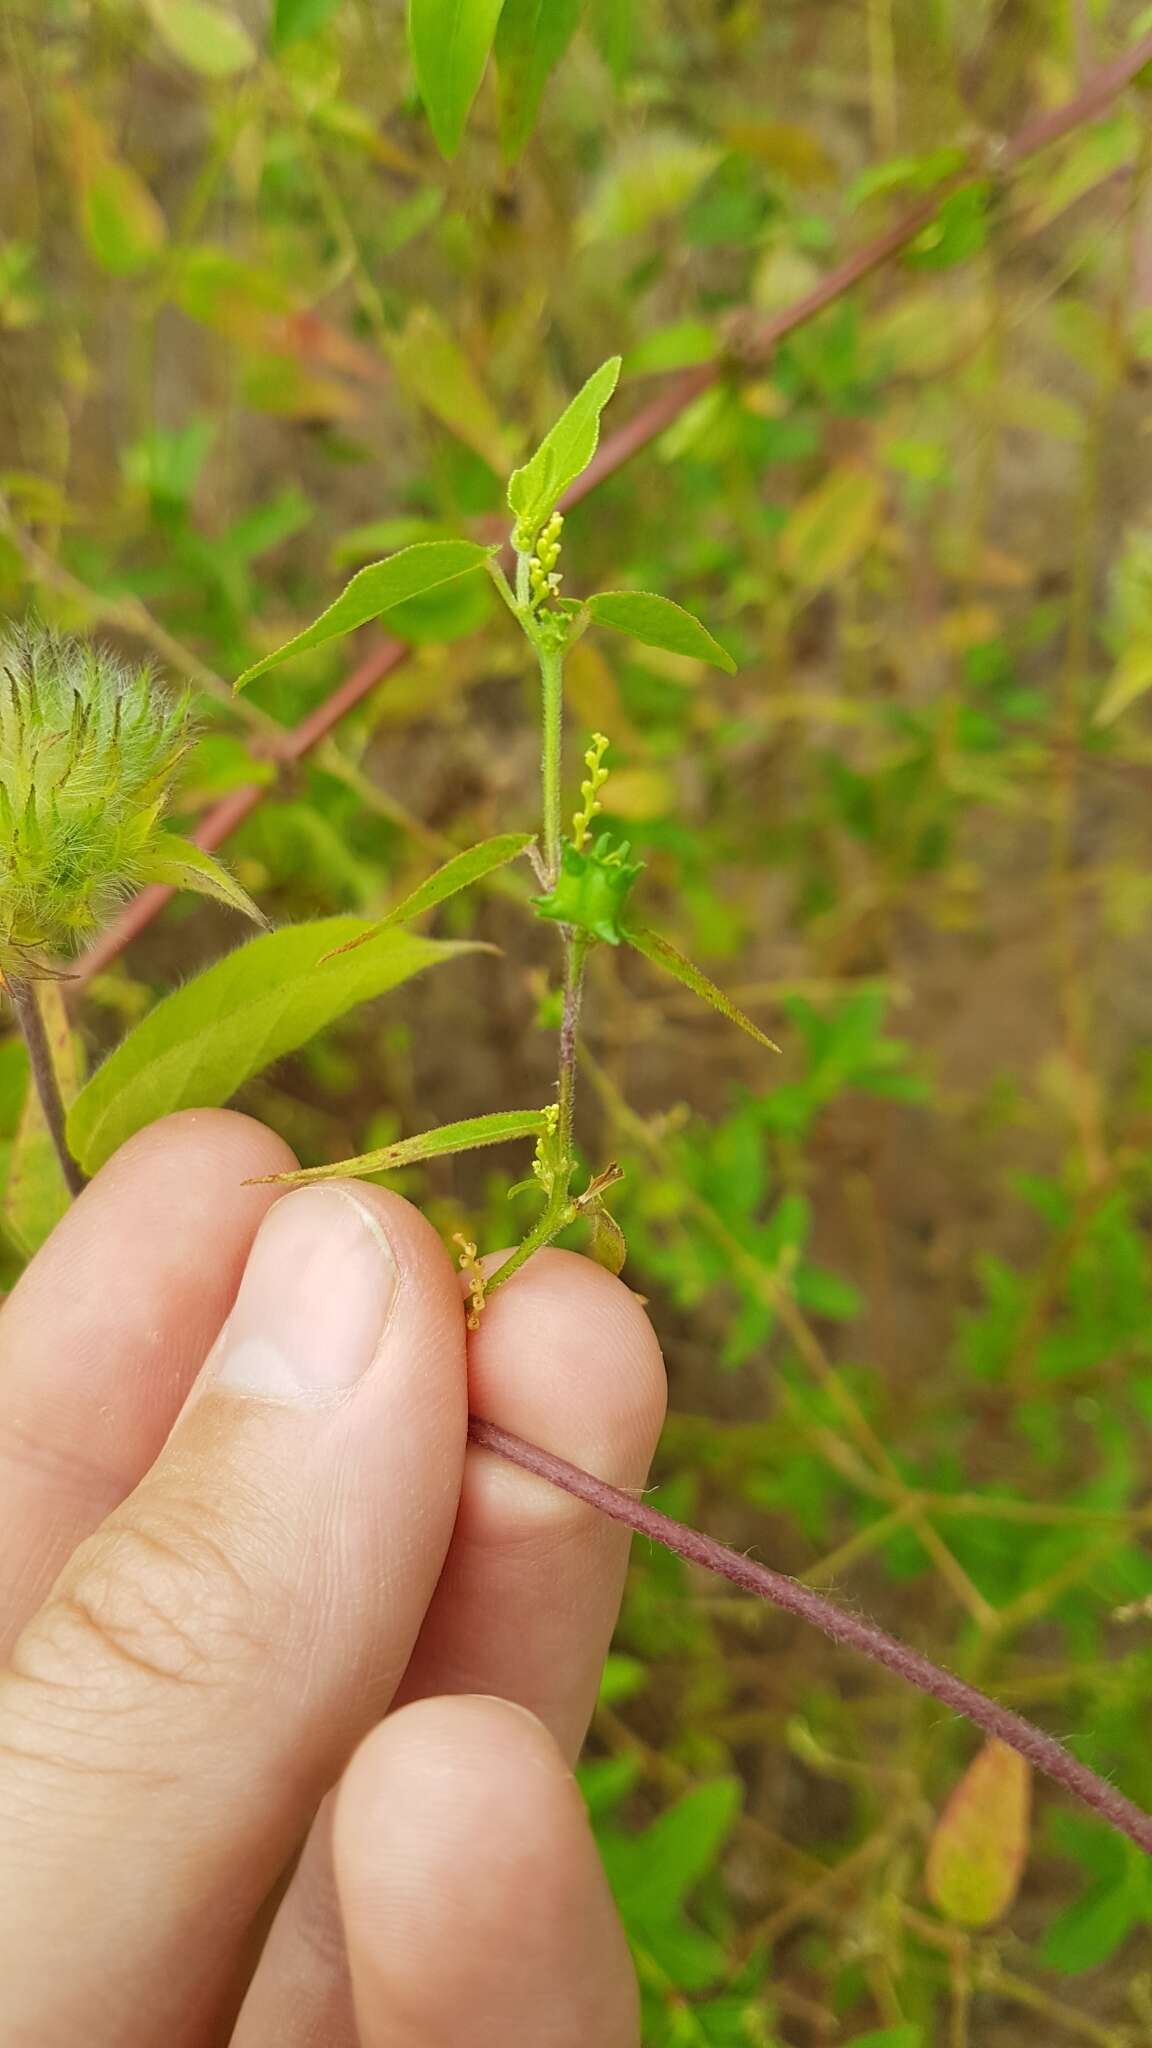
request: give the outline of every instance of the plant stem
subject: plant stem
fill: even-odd
[[[77,1196],[86,1185],[86,1177],[70,1153],[65,1133],[66,1113],[35,983],[7,976],[5,982],[16,1020],[28,1052],[31,1071],[43,1114],[69,1193]]]
[[[833,1641],[853,1648],[1016,1751],[1036,1768],[1099,1814],[1112,1828],[1152,1855],[1152,1817],[1099,1777],[1053,1737],[866,1620],[844,1610],[798,1582],[665,1515],[627,1493],[475,1415],[469,1419],[469,1439],[655,1542],[692,1564],[721,1575],[734,1584],[815,1626]]]
[[[578,1039],[585,963],[589,947],[588,934],[577,931],[566,933],[564,1002],[559,1045],[558,1099],[560,1112],[558,1134],[562,1159],[571,1163],[578,1049]]]
[[[537,642],[542,684],[542,743],[543,853],[550,880],[554,883],[560,871],[562,776],[563,659],[560,651],[543,646]]]
[[[486,1279],[486,1298],[490,1296],[514,1276],[535,1253],[550,1244],[575,1218],[578,1212],[575,1203],[569,1200],[565,1186],[559,1183],[536,1224],[503,1264]]]

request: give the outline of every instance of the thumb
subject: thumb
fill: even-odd
[[[456,1509],[466,1426],[463,1312],[452,1266],[430,1227],[399,1197],[339,1184],[291,1193],[275,1205],[256,1238],[231,1316],[182,1417],[148,1477],[74,1557],[21,1639],[0,1685],[0,1894],[10,1903],[0,1935],[0,1979],[16,2040],[84,2039],[89,2048],[201,2040],[234,1968],[245,1928],[359,1736],[384,1710],[407,1660],[446,1551]],[[68,1972],[51,1964],[61,1925],[70,1928]]]

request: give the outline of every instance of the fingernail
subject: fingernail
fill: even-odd
[[[343,1186],[295,1191],[275,1204],[256,1237],[233,1310],[218,1347],[214,1384],[228,1390],[277,1401],[317,1401],[348,1390],[361,1378],[375,1356],[396,1290],[398,1271],[388,1239],[371,1209]]]

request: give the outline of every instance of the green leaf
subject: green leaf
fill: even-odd
[[[511,474],[506,502],[517,518],[518,546],[533,538],[552,513],[563,493],[591,462],[598,445],[601,414],[617,386],[622,358],[614,355],[590,376],[529,460]]]
[[[316,33],[334,16],[340,4],[340,0],[275,0],[271,31],[272,46],[279,51],[297,39]]]
[[[11,1152],[1,1214],[7,1233],[27,1257],[33,1256],[69,1207],[71,1198],[41,1109],[36,1085],[29,1073],[24,1101]],[[68,1104],[76,1094],[81,1076],[79,1041],[72,1032],[61,987],[57,982],[45,981],[36,985],[52,1061],[63,1100]]]
[[[433,1158],[448,1156],[521,1137],[540,1134],[550,1127],[549,1114],[543,1110],[494,1112],[429,1130],[348,1160],[268,1177],[261,1183],[298,1185],[343,1177],[363,1177],[392,1171]]]
[[[394,988],[425,968],[477,948],[432,941],[399,930],[380,935],[372,945],[339,960],[327,960],[332,951],[367,927],[362,919],[345,915],[289,927],[251,940],[166,997],[134,1028],[91,1078],[74,1103],[68,1119],[69,1141],[86,1171],[94,1172],[128,1137],[159,1117],[185,1107],[205,1107],[225,1103],[247,1079],[304,1042],[358,1004]]]
[[[391,355],[398,379],[405,390],[486,461],[501,476],[507,472],[512,458],[500,418],[475,370],[448,329],[430,307],[414,309],[402,333],[392,342]]]
[[[206,895],[238,911],[266,929],[269,921],[253,900],[221,862],[194,842],[175,834],[158,834],[152,841],[138,871],[140,881]]]
[[[704,660],[730,673],[736,673],[736,662],[691,612],[665,597],[645,592],[598,592],[587,600],[587,610],[597,622],[629,635],[644,644]]]
[[[495,39],[495,54],[498,70],[501,148],[510,163],[520,155],[532,131],[547,78],[565,54],[580,18],[584,0],[504,0]]]
[[[342,953],[352,951],[389,929],[408,922],[445,901],[490,873],[506,865],[532,843],[533,834],[505,834],[482,842],[449,860],[392,909],[384,919],[372,925],[338,950]]]
[[[734,1824],[741,1805],[742,1791],[737,1779],[724,1778],[695,1787],[638,1836],[622,1836],[605,1845],[605,1860],[614,1895],[627,1924],[652,1927],[679,1912],[688,1894],[712,1867]]]
[[[408,39],[420,94],[438,147],[447,158],[457,151],[469,111],[485,71],[503,0],[408,0]]]
[[[175,56],[201,75],[214,78],[231,77],[251,66],[256,60],[256,47],[241,22],[221,5],[212,4],[212,0],[148,0],[148,12],[156,30]]]
[[[730,998],[664,936],[646,928],[630,926],[624,932],[625,941],[645,957],[671,974],[685,986],[766,1048],[775,1052],[781,1051]]]
[[[464,540],[418,542],[381,562],[367,566],[353,577],[340,596],[305,630],[243,672],[235,686],[238,690],[290,657],[349,632],[365,622],[380,617],[398,605],[480,567],[497,550]]]
[[[109,155],[94,158],[82,181],[81,223],[89,249],[104,269],[115,276],[132,276],[148,267],[163,252],[167,239],[167,223],[159,204],[138,174],[127,163]]]
[[[1029,1764],[1005,1744],[990,1739],[977,1754],[944,1807],[930,1842],[925,1874],[927,1892],[938,1910],[949,1920],[965,1928],[983,1929],[1003,1917],[1015,1898],[1029,1847],[1031,1800],[1031,1776]]]
[[[630,68],[635,38],[635,0],[588,0],[589,28],[592,38],[611,73],[617,90],[622,86]]]

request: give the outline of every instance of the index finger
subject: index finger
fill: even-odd
[[[255,1121],[231,1111],[188,1111],[155,1124],[121,1149],[84,1192],[25,1272],[0,1315],[0,1662],[76,1546],[128,1495],[155,1459],[228,1312],[256,1232],[279,1189],[244,1185],[248,1176],[285,1171],[295,1163],[283,1142]]]

